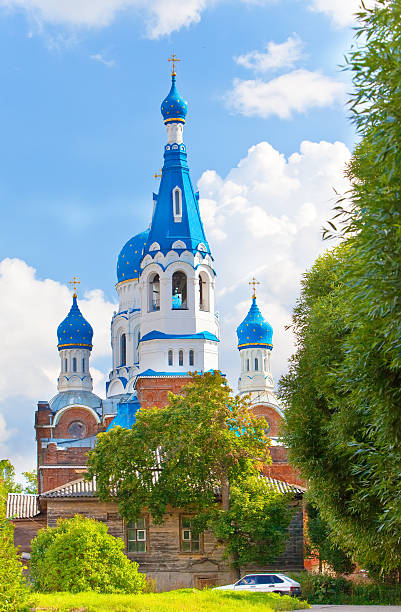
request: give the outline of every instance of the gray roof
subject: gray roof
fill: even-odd
[[[84,477],[46,492],[41,495],[42,498],[65,498],[88,497],[95,497],[97,492],[96,478],[94,478],[90,481],[85,481]],[[288,493],[299,495],[304,493],[305,489],[295,485],[266,476],[261,476],[279,492],[283,494]]]
[[[9,493],[7,500],[7,518],[13,519],[32,518],[40,513],[38,502],[38,496],[34,494],[18,493]]]
[[[66,390],[59,393],[52,398],[49,403],[52,411],[54,413],[67,406],[74,405],[80,405],[87,406],[101,412],[101,405],[102,401],[100,397],[87,390]]]

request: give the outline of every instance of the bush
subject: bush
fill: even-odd
[[[32,541],[31,574],[34,589],[43,592],[65,591],[75,593],[85,591],[93,591],[105,593],[140,593],[145,589],[146,579],[145,575],[138,572],[138,564],[129,560],[123,552],[124,546],[123,541],[108,534],[108,527],[103,523],[77,515],[71,519],[59,520],[55,528],[40,529],[36,538]]]
[[[300,574],[291,574],[291,577],[298,581],[301,585],[302,589],[302,597],[312,604],[316,604],[323,603],[327,604],[378,605],[401,605],[401,585],[397,584],[380,584],[369,582],[353,582],[342,577],[336,577],[329,574],[317,574],[304,572]]]
[[[6,495],[5,488],[0,479],[0,612],[14,612],[23,608],[28,596],[28,591],[25,580],[23,576],[23,568],[18,556],[17,550],[14,546],[14,538],[13,540],[14,529],[13,525],[6,519],[5,503]]]

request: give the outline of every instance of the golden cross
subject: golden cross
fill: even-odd
[[[254,276],[251,281],[249,283],[250,287],[252,284],[253,288],[252,298],[256,298],[256,285],[258,285],[261,283],[257,281],[256,280]]]
[[[174,53],[172,53],[172,57],[167,59],[170,62],[172,62],[172,76],[176,76],[175,67],[176,62],[178,62],[181,60],[177,57],[176,57]]]
[[[160,174],[156,173],[152,176],[156,179],[161,178],[162,176],[162,170],[160,170]]]
[[[76,298],[77,296],[77,285],[81,284],[80,283],[80,282],[76,276],[74,276],[72,281],[69,282],[70,285],[73,285],[74,291],[73,297]]]

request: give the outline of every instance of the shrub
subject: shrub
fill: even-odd
[[[6,519],[5,502],[6,496],[5,487],[0,479],[0,612],[14,612],[23,608],[28,595],[28,590],[22,572],[23,568],[18,556],[17,550],[14,546],[13,536],[14,528],[12,524]]]
[[[74,593],[85,591],[93,591],[105,593],[141,593],[145,588],[146,576],[138,572],[138,564],[129,560],[123,552],[124,546],[123,541],[108,534],[108,527],[103,523],[77,515],[73,518],[59,520],[55,528],[42,529],[32,542],[31,573],[34,589],[43,592],[66,591]]]

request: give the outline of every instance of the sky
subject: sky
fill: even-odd
[[[272,366],[276,382],[286,370],[287,360],[294,348],[291,330],[286,329],[299,292],[302,275],[328,246],[321,239],[321,226],[330,217],[337,193],[348,189],[344,171],[356,139],[345,104],[353,87],[348,73],[340,69],[351,45],[358,0],[95,0],[0,0],[0,208],[0,456],[11,458],[18,471],[34,467],[35,446],[33,426],[36,403],[54,396],[59,368],[56,328],[71,306],[71,277],[80,277],[80,308],[95,330],[92,369],[96,392],[104,397],[104,383],[111,366],[110,319],[116,307],[116,259],[127,239],[148,227],[157,180],[153,176],[161,167],[166,139],[159,106],[170,88],[170,66],[167,60],[173,51],[180,59],[177,68],[177,85],[189,108],[184,134],[193,182],[199,186],[201,213],[217,270],[216,299],[221,325],[220,365],[235,390],[240,370],[235,331],[250,306],[249,282],[254,275],[258,281],[258,305],[274,328]]]

